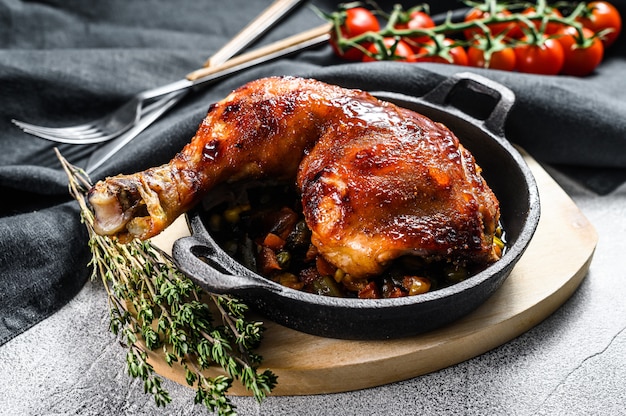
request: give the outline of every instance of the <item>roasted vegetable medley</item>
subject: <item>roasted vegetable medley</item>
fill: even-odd
[[[212,236],[225,252],[251,270],[282,285],[295,289],[325,296],[369,298],[391,298],[416,295],[446,287],[464,280],[481,270],[470,265],[412,256],[405,256],[394,262],[383,275],[368,279],[356,280],[348,279],[343,271],[335,267],[318,254],[316,248],[310,242],[311,233],[304,220],[299,197],[295,189],[287,185],[249,184],[237,189],[222,190],[210,196],[211,205],[206,205],[203,219]],[[494,243],[500,251],[505,249],[504,236],[500,226]]]

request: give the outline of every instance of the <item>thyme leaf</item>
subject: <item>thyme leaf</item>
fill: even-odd
[[[55,149],[58,157],[68,177],[69,193],[79,203],[81,219],[88,231],[91,255],[92,279],[100,278],[106,289],[109,307],[109,329],[127,349],[126,366],[130,377],[142,379],[145,393],[152,395],[157,406],[166,406],[172,399],[161,384],[162,380],[149,361],[149,357],[161,357],[169,366],[182,365],[186,382],[196,388],[195,402],[220,415],[236,415],[236,409],[227,394],[236,379],[260,402],[270,393],[277,383],[277,376],[269,370],[258,370],[263,358],[253,351],[260,345],[264,329],[261,322],[247,321],[245,314],[248,308],[241,300],[230,296],[206,293],[178,270],[169,255],[148,241],[135,240],[123,245],[114,239],[96,234],[94,227],[94,216],[85,196],[91,187],[90,178],[83,170],[72,165]],[[225,374],[212,377],[206,376],[204,369],[220,366]],[[160,351],[162,355],[150,354],[151,351]]]

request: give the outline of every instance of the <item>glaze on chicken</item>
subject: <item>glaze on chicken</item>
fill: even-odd
[[[305,220],[312,232],[312,242],[323,257],[355,279],[380,274],[392,260],[405,255],[487,264],[499,258],[492,241],[499,219],[499,203],[484,180],[474,159],[448,128],[415,112],[378,100],[366,92],[346,89],[309,79],[289,77],[273,77],[248,83],[211,107],[191,142],[167,164],[130,175],[118,175],[99,182],[90,190],[89,201],[95,212],[97,232],[127,241],[135,237],[145,239],[158,234],[180,215],[191,208],[219,183],[265,178],[295,181],[301,194]]]

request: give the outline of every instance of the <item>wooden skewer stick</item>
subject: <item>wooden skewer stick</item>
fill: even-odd
[[[224,64],[211,67],[203,67],[188,74],[186,78],[191,81],[195,81],[201,78],[243,65],[249,66],[276,58],[327,41],[330,37],[330,32],[332,25],[328,23],[287,38],[238,56],[227,61]]]

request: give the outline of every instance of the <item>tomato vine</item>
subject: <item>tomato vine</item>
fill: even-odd
[[[621,16],[615,7],[605,1],[581,2],[560,1],[549,5],[546,0],[528,1],[466,0],[461,2],[468,10],[461,20],[453,20],[450,13],[437,25],[431,16],[428,3],[406,9],[396,4],[390,12],[383,11],[375,2],[354,2],[341,4],[333,13],[320,13],[332,23],[331,44],[336,54],[346,59],[363,61],[394,60],[409,62],[438,62],[549,75],[560,74],[582,76],[592,73],[602,60],[604,49],[610,46],[621,32]]]

